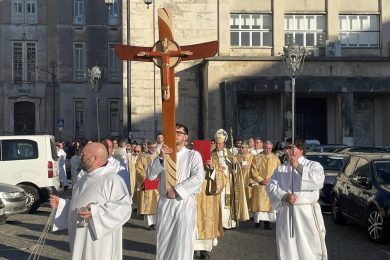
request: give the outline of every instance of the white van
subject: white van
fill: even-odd
[[[5,183],[22,187],[25,191],[27,195],[26,207],[28,208],[28,212],[32,213],[37,210],[41,203],[45,202],[51,194],[55,193],[61,190],[60,185],[58,159],[54,137],[49,135],[21,135],[19,136],[0,136],[0,183]]]

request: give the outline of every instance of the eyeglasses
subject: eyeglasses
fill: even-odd
[[[292,146],[290,145],[286,146],[285,145],[284,149],[288,150],[292,149]]]
[[[126,151],[131,151],[131,149],[126,149]]]
[[[133,152],[136,153],[141,153],[141,151],[134,150]]]
[[[176,135],[180,135],[178,136],[182,135],[185,135],[185,133],[180,131],[176,131]]]

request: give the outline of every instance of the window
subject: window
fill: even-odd
[[[85,136],[85,112],[84,99],[75,99],[74,102],[74,133],[75,137],[78,137]]]
[[[115,0],[112,2],[113,3],[108,5],[108,24],[111,25],[117,25],[118,23],[118,0]]]
[[[36,24],[37,22],[37,8],[36,10],[37,5],[36,0],[12,0],[12,22],[18,24],[22,23],[31,24]]]
[[[325,32],[326,34],[325,25],[325,15],[285,15],[284,19],[285,41],[285,46],[288,46],[295,38],[295,42],[301,46],[312,48],[317,47],[321,47],[325,45]]]
[[[272,39],[272,15],[266,14],[230,14],[230,34],[231,46],[250,47],[272,47],[273,44]]]
[[[2,143],[1,151],[2,149],[2,161],[20,160],[37,159],[38,157],[38,146],[36,142],[35,141],[22,139],[16,140],[11,140],[4,140],[0,143]]]
[[[386,160],[388,161],[380,161],[374,162],[374,167],[378,183],[386,185],[389,185],[390,183],[390,161]]]
[[[121,62],[117,56],[115,52],[115,47],[114,49],[115,44],[113,43],[109,43],[108,52],[108,64],[109,76],[109,80],[114,82],[116,81],[120,81],[120,70]]]
[[[343,47],[379,47],[379,15],[339,15],[339,39]]]
[[[16,82],[23,82],[21,81],[34,82],[36,79],[36,42],[13,42],[13,81]]]
[[[112,100],[108,100],[109,120],[109,129],[110,135],[114,136],[119,135],[120,125],[120,100],[118,99],[110,99]]]
[[[85,81],[85,45],[86,44],[78,42],[80,43],[74,43],[74,79],[77,81]]]
[[[344,174],[347,176],[351,176],[355,170],[357,163],[357,162],[359,159],[359,157],[351,157],[344,170]]]
[[[73,17],[74,17],[73,22],[75,24],[84,24],[84,0],[74,0],[74,4]]]

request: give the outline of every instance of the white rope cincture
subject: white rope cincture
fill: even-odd
[[[35,245],[31,246],[32,250],[28,259],[28,260],[33,259],[31,260],[35,260],[39,259],[42,251],[42,246],[45,244],[46,236],[49,230],[52,225],[56,212],[56,209],[52,209],[51,213],[41,234]]]

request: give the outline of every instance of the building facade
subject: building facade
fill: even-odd
[[[158,38],[156,8],[172,8],[174,40],[181,45],[186,45],[215,40],[219,40],[219,51],[217,55],[204,61],[183,62],[176,67],[177,109],[177,120],[189,125],[192,139],[212,137],[218,128],[233,129],[234,136],[245,138],[258,136],[275,141],[280,141],[291,135],[291,80],[286,74],[281,55],[283,48],[293,41],[306,48],[307,53],[303,70],[296,80],[296,133],[308,139],[318,139],[322,143],[343,143],[353,145],[390,145],[390,137],[386,134],[390,129],[390,69],[390,2],[383,0],[320,0],[316,1],[302,0],[291,1],[281,0],[255,1],[218,0],[186,1],[155,1],[148,10],[142,0],[128,0],[123,7],[123,43],[139,46],[151,46]],[[130,86],[129,101],[123,104],[131,108],[131,132],[136,139],[154,135],[161,124],[161,103],[159,71],[152,64],[131,62],[124,72],[124,86]],[[126,4],[130,7],[128,16],[127,12]]]
[[[58,138],[69,140],[75,137],[98,139],[98,128],[101,136],[120,136],[122,132],[122,99],[121,64],[114,53],[114,44],[121,42],[121,13],[118,4],[108,7],[104,1],[84,0],[5,0],[0,2],[1,24],[0,30],[2,59],[0,63],[1,75],[0,86],[2,114],[0,112],[0,135],[25,134],[53,134]],[[102,76],[98,85],[98,91],[93,92],[88,81],[88,69],[98,65],[102,72]],[[58,121],[64,122],[63,128],[58,128]],[[99,125],[96,118],[97,111],[99,115]]]

